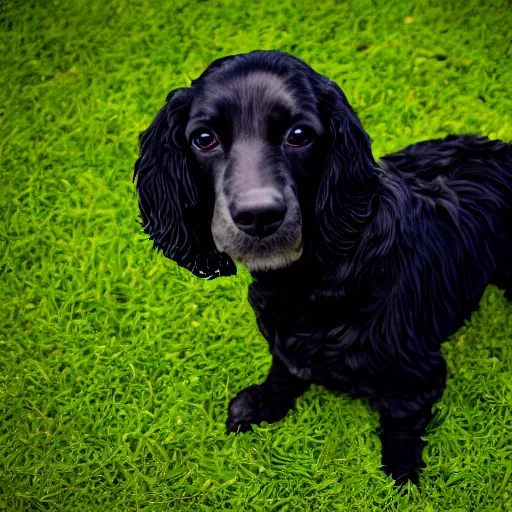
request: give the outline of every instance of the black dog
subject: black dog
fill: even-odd
[[[382,465],[397,482],[417,481],[417,469],[422,466],[423,434],[432,417],[431,408],[444,392],[447,370],[439,347],[475,310],[487,284],[495,283],[512,299],[512,145],[469,134],[415,144],[375,163],[369,138],[340,88],[297,58],[277,51],[259,51],[216,60],[190,87],[172,91],[149,129],[142,134],[140,156],[134,168],[144,230],[164,254],[200,277],[212,278],[235,274],[234,258],[247,266],[255,279],[249,290],[249,300],[256,313],[259,329],[269,343],[274,362],[265,381],[241,391],[231,402],[227,424],[229,431],[248,430],[252,424],[281,420],[312,382],[367,398],[381,416]]]

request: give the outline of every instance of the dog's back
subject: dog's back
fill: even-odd
[[[508,187],[511,187],[512,173],[512,145],[498,140],[492,140],[483,136],[467,134],[465,135],[450,135],[443,139],[434,139],[420,142],[410,145],[398,152],[387,155],[381,159],[386,165],[392,165],[411,180],[415,178],[421,180],[430,181],[439,176],[446,176],[451,179],[457,178],[459,173],[464,169],[464,164],[480,164],[480,171],[485,173],[496,165],[501,166],[496,171],[496,175],[508,176]]]
[[[416,244],[419,232],[430,238],[428,246],[436,247],[437,257],[440,261],[452,260],[455,253],[459,252],[458,265],[462,266],[457,273],[465,272],[469,282],[471,274],[506,289],[507,297],[512,297],[512,145],[475,135],[459,135],[412,144],[401,151],[382,158],[383,166],[391,176],[395,173],[401,177],[407,188],[406,208],[408,215],[402,217],[402,233],[406,239],[409,231]],[[441,237],[439,241],[431,240],[437,236]],[[477,291],[474,301],[480,295]],[[475,302],[468,297],[469,302]]]
[[[456,201],[458,206],[473,200],[481,206],[493,204],[503,225],[512,237],[512,145],[482,136],[468,134],[466,135],[451,135],[443,139],[434,139],[413,144],[398,152],[385,156],[381,160],[386,167],[392,167],[399,172],[415,193],[434,198],[443,186],[457,193]]]

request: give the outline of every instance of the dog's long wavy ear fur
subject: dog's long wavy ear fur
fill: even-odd
[[[213,208],[213,199],[207,186],[208,180],[197,179],[199,170],[194,168],[194,162],[188,151],[184,133],[191,101],[191,90],[187,88],[173,90],[168,96],[166,103],[147,130],[140,135],[140,154],[135,166],[134,181],[137,177],[136,185],[143,228],[153,241],[156,248],[162,250],[165,256],[173,260],[199,277],[212,278],[236,274],[236,267],[230,257],[216,249],[212,236],[210,227]]]
[[[331,145],[329,149],[324,172],[319,185],[316,203],[316,215],[321,241],[318,253],[320,260],[327,264],[332,258],[349,258],[355,245],[372,216],[372,203],[379,184],[378,174],[379,168],[372,155],[370,138],[363,128],[357,116],[340,88],[326,77],[322,77],[320,96],[320,107],[326,118],[330,119]]]

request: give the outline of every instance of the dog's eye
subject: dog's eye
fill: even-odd
[[[292,147],[304,146],[309,144],[313,140],[314,136],[313,131],[306,127],[297,126],[292,129],[286,139],[285,144]]]
[[[195,137],[194,137],[192,142],[197,149],[204,151],[210,150],[217,146],[218,142],[214,135],[205,131],[200,133]]]

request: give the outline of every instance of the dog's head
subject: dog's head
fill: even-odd
[[[236,273],[233,259],[242,262],[252,271],[281,268],[299,259],[305,242],[322,239],[331,249],[343,251],[344,238],[340,230],[347,229],[343,211],[349,209],[353,218],[361,217],[356,208],[364,208],[358,195],[368,187],[367,175],[376,165],[371,154],[370,141],[340,88],[324,76],[318,74],[300,59],[279,51],[259,51],[248,54],[231,56],[214,61],[190,87],[172,91],[150,127],[141,136],[140,156],[135,165],[140,209],[144,228],[164,254],[198,276],[211,278]],[[355,190],[348,199],[342,191],[346,188]]]

